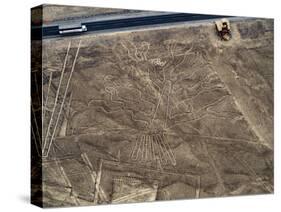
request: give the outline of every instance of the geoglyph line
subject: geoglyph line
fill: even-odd
[[[55,112],[57,108],[57,103],[59,96],[60,91],[61,89],[61,85],[62,83],[65,70],[68,56],[71,44],[71,42],[69,42],[66,55],[64,62],[63,69],[61,74],[57,92],[56,94],[55,101],[52,113],[48,127],[45,138],[43,150],[43,156],[46,157],[48,156],[52,143],[56,133],[57,128],[60,118],[64,105],[70,83],[74,70],[77,59],[79,52],[81,44],[81,40],[80,39],[78,46],[75,56],[72,66],[70,74],[68,78],[67,84],[65,89],[62,101],[60,105],[59,111],[56,119],[54,120],[53,120]],[[51,125],[53,124],[53,121],[55,121],[55,123],[51,136],[50,133]]]
[[[44,108],[43,113],[43,119],[41,120],[45,120],[45,116],[48,103],[49,97],[50,88],[52,81],[53,75],[52,77],[53,73],[52,71],[50,74],[48,86],[46,97]]]
[[[56,94],[53,108],[49,122],[45,137],[44,142],[43,148],[42,151],[44,157],[45,155],[45,150],[47,147],[46,148],[47,142],[47,138],[48,140],[49,133],[53,119],[54,114],[56,107],[59,95],[61,84],[62,84],[63,76],[66,66],[68,56],[71,44],[71,42],[69,42],[66,54],[64,61],[63,67],[61,73],[60,79],[58,87]]]
[[[73,62],[72,67],[69,78],[68,79],[66,87],[63,98],[58,115],[58,118],[56,120],[55,128],[54,128],[52,136],[50,141],[49,148],[48,147],[47,156],[50,150],[51,145],[55,135],[59,120],[60,120],[60,115],[61,117],[62,110],[64,106],[65,101],[67,93],[70,83],[72,77],[76,62],[80,48],[81,42],[81,41],[80,39],[78,46],[75,57]]]

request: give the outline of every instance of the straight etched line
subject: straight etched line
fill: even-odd
[[[48,126],[45,137],[44,141],[44,145],[42,150],[43,154],[44,157],[44,154],[47,143],[47,140],[49,136],[49,133],[50,129],[53,119],[54,114],[56,107],[58,99],[61,86],[63,78],[63,77],[65,70],[68,56],[71,44],[71,42],[69,42],[66,54],[64,61],[64,62],[61,74],[59,83],[55,98],[54,104],[52,112]]]
[[[100,190],[100,185],[101,179],[102,169],[103,161],[104,160],[100,159],[99,166],[96,179],[95,186],[94,202],[94,204],[97,204],[98,203],[98,199]]]
[[[35,138],[36,149],[38,146],[38,152],[41,157],[41,153],[42,154],[40,151],[42,143],[41,136],[39,130],[39,128],[37,122],[36,116],[34,110],[34,108],[32,102],[31,100],[31,107],[33,119],[35,127],[35,133],[33,130],[34,136],[36,132],[38,140],[36,139]]]
[[[169,83],[169,87],[167,101],[166,111],[166,115],[165,119],[164,128],[167,128],[167,123],[169,115],[170,100],[171,87],[171,83]]]
[[[195,198],[200,198],[201,183],[201,176],[198,176],[197,181],[196,195]]]
[[[135,160],[137,159],[137,155],[136,156],[135,158],[135,154],[137,154],[137,151],[138,149],[140,137],[138,136],[137,135],[136,141],[131,153],[131,157],[134,161]]]
[[[164,146],[166,147],[168,155],[170,159],[173,166],[177,165],[176,164],[176,160],[173,152],[171,149],[170,145],[166,142],[164,138],[164,134],[163,133],[159,136],[162,137],[163,143]]]
[[[63,167],[59,163],[56,159],[55,162],[59,168],[61,172],[61,174],[65,181],[68,187],[72,189],[71,190],[70,196],[72,196],[74,198],[75,202],[75,203],[77,206],[81,204],[80,203],[77,197],[77,195],[73,190],[72,184],[71,183],[65,172]]]
[[[51,83],[52,82],[53,72],[51,72],[50,75],[48,86],[46,97],[45,103],[43,111],[43,119],[41,120],[45,120],[46,109],[48,105],[49,95]]]
[[[41,155],[40,150],[39,150],[37,142],[37,139],[33,129],[33,127],[31,124],[31,129],[32,135],[34,138],[35,145],[39,158]]]
[[[55,125],[52,135],[48,149],[47,153],[47,157],[50,150],[51,145],[56,132],[56,130],[60,117],[64,104],[66,97],[70,82],[72,77],[76,62],[80,48],[81,42],[81,41],[80,39],[78,46],[74,60],[70,74],[69,78],[68,79],[66,87],[63,98],[60,109],[58,115],[58,119],[57,117]]]

